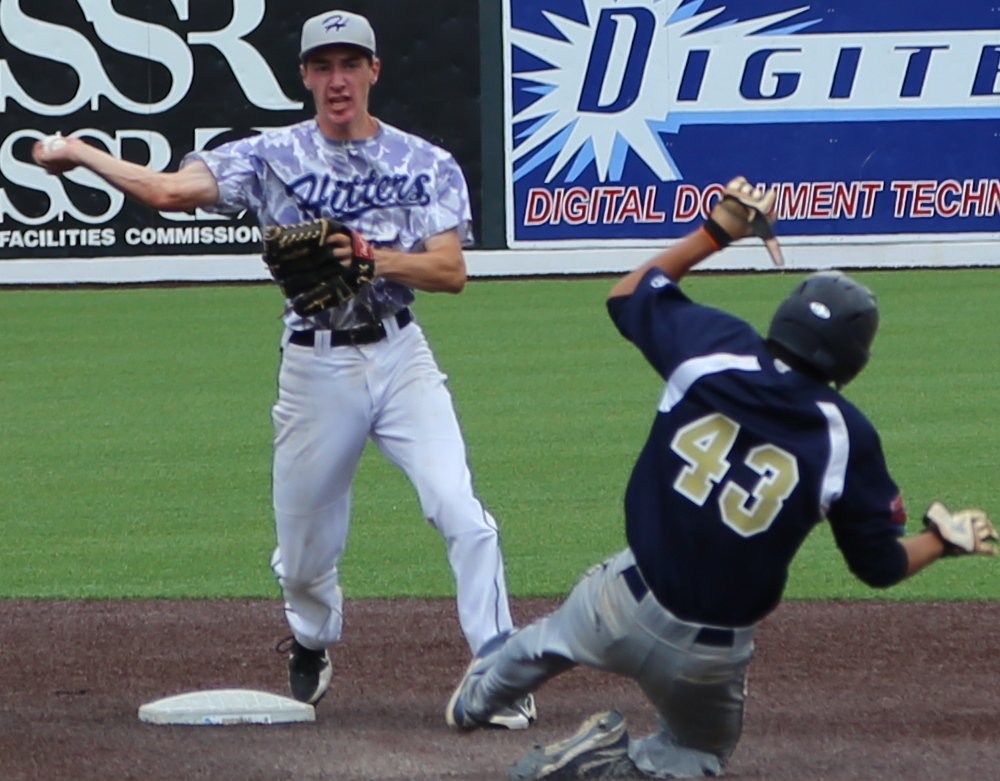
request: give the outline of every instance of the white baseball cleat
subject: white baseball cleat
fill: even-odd
[[[496,712],[490,719],[487,726],[512,730],[523,730],[529,728],[537,719],[537,710],[533,694],[529,694],[509,707]]]
[[[466,696],[480,678],[489,670],[496,655],[514,632],[508,631],[496,636],[483,645],[467,667],[461,680],[453,692],[446,707],[445,715],[447,724],[452,728],[461,731],[470,731],[482,728],[493,728],[519,730],[528,729],[537,719],[537,710],[533,694],[528,694],[508,707],[498,711],[483,721],[468,714],[466,708]]]

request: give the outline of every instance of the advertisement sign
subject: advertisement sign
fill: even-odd
[[[206,212],[160,214],[127,200],[119,191],[90,171],[79,168],[62,177],[51,176],[31,162],[31,145],[50,133],[81,136],[109,152],[157,170],[175,169],[186,152],[217,144],[283,120],[303,109],[302,94],[282,85],[263,51],[260,34],[265,12],[264,1],[224,3],[152,2],[114,6],[110,1],[50,4],[48,10],[22,0],[4,0],[0,7],[0,27],[5,43],[0,68],[0,259],[114,255],[122,256],[246,252],[260,245],[260,229],[249,219],[227,221]],[[287,84],[296,85],[296,54],[290,51],[283,61]]]
[[[510,247],[591,247],[602,244],[658,242],[683,235],[706,216],[725,182],[738,173],[777,191],[781,234],[801,243],[825,241],[897,241],[908,236],[931,236],[936,242],[1000,238],[1000,9],[993,0],[874,2],[856,0],[505,0],[505,64],[507,155],[507,234]]]

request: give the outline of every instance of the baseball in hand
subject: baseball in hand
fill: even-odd
[[[54,152],[65,145],[65,139],[59,134],[46,136],[42,141],[42,147],[45,152]]]

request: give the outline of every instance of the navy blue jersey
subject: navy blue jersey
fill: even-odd
[[[863,414],[830,386],[795,371],[771,355],[762,338],[745,320],[691,301],[667,276],[655,269],[645,275],[632,295],[609,299],[608,312],[623,335],[635,344],[666,382],[651,431],[631,475],[625,496],[626,534],[642,574],[661,603],[682,619],[722,626],[745,626],[759,621],[780,602],[792,558],[812,528],[826,517],[851,571],[870,586],[890,586],[905,577],[906,553],[898,541],[905,519],[897,487],[888,472],[877,432]]]

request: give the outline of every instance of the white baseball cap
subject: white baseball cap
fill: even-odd
[[[365,17],[348,11],[332,10],[312,17],[303,24],[301,38],[300,60],[304,61],[310,52],[321,47],[338,44],[352,45],[362,48],[374,56],[376,51],[375,35],[372,26]]]

